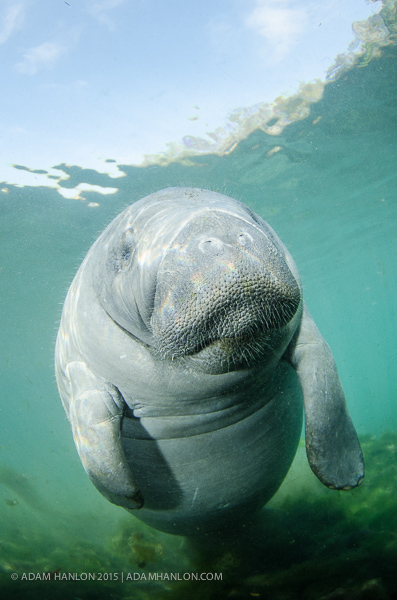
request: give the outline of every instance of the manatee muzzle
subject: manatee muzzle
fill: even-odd
[[[197,241],[196,248],[186,247],[183,260],[170,252],[158,272],[156,293],[151,323],[154,347],[163,358],[175,358],[194,355],[219,341],[224,352],[239,349],[243,355],[245,347],[256,348],[253,353],[260,354],[260,346],[266,343],[269,332],[282,329],[289,323],[298,309],[301,297],[299,285],[288,266],[283,252],[268,241],[254,244],[248,251],[241,233],[237,233],[239,244],[226,243],[216,237]],[[210,247],[200,253],[198,247],[206,242]]]

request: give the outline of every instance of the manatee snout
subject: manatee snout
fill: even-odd
[[[247,345],[256,349],[250,356],[260,355],[262,346],[266,345],[267,332],[281,329],[290,322],[299,307],[301,297],[299,285],[287,264],[284,253],[274,242],[270,233],[246,223],[231,219],[225,224],[225,218],[215,219],[212,214],[212,223],[208,224],[208,217],[198,226],[188,228],[175,245],[179,250],[177,255],[171,248],[165,257],[158,273],[156,292],[151,324],[155,347],[163,358],[173,358],[197,354],[212,345],[218,344],[217,352],[230,352],[238,347],[241,355],[245,354],[244,349]],[[182,260],[180,251],[183,247]]]

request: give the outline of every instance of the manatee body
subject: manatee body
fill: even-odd
[[[331,350],[320,334],[303,301],[299,274],[291,255],[268,224],[240,202],[215,192],[188,188],[168,188],[140,200],[116,217],[93,245],[74,278],[65,301],[56,346],[56,374],[60,395],[72,428],[74,440],[84,468],[99,491],[112,502],[134,512],[137,517],[162,531],[189,535],[215,529],[234,516],[260,509],[278,489],[292,463],[300,437],[304,404],[307,455],[312,470],[327,487],[347,490],[361,483],[364,471],[361,449],[349,414]]]

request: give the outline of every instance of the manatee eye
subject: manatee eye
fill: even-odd
[[[134,247],[133,241],[134,237],[134,231],[133,227],[128,227],[122,236],[118,247],[114,248],[111,254],[111,261],[113,268],[116,273],[121,273],[127,267],[133,251]]]
[[[246,232],[243,232],[239,234],[237,240],[240,246],[245,247],[247,247],[251,245],[253,241],[251,235]]]
[[[131,246],[127,244],[123,244],[122,246],[121,253],[121,259],[124,261],[128,261],[131,255]]]
[[[199,246],[200,251],[206,254],[216,256],[222,253],[223,249],[223,244],[219,239],[215,238],[207,238],[200,241]]]

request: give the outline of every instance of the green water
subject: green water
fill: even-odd
[[[389,46],[366,67],[353,69],[326,88],[323,99],[312,107],[310,118],[288,126],[280,136],[274,137],[255,131],[229,155],[196,157],[188,167],[180,164],[142,168],[120,165],[127,176],[117,181],[118,193],[107,198],[87,191],[84,201],[66,200],[49,188],[19,188],[2,183],[0,227],[1,245],[0,279],[1,359],[0,575],[5,597],[26,598],[224,598],[395,598],[397,593],[397,417],[396,320],[397,46]],[[106,502],[88,481],[79,462],[58,396],[53,373],[53,351],[62,302],[78,265],[100,231],[126,205],[158,189],[174,185],[202,187],[220,191],[241,200],[267,219],[293,254],[300,271],[306,300],[317,323],[333,350],[354,422],[362,440],[367,468],[365,484],[351,493],[328,492],[312,476],[300,451],[291,473],[274,500],[255,523],[246,522],[246,514],[227,538],[197,543],[155,532]],[[21,575],[28,572],[57,574],[90,572],[145,573],[223,572],[223,582],[113,581],[23,581]],[[113,187],[115,181],[100,173],[59,165],[71,178],[62,184],[72,188],[81,181]],[[88,202],[98,202],[101,206],[89,209]],[[282,149],[269,154],[276,145]]]

